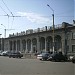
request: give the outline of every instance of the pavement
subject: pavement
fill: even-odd
[[[29,59],[25,58],[20,59],[18,58],[19,59],[15,58],[3,57],[0,57],[0,75],[75,75],[75,64],[74,64],[71,62],[56,62],[46,61],[42,61],[35,59],[31,59],[27,58]]]

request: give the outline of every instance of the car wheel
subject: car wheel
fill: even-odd
[[[55,58],[55,62],[60,62],[60,60],[56,59]]]
[[[74,59],[72,62],[75,63]]]
[[[45,61],[45,59],[42,59],[42,61]]]
[[[41,58],[40,60],[42,60]]]
[[[21,58],[20,56],[19,58]]]

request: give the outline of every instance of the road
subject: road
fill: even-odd
[[[29,59],[21,58],[23,59],[12,58],[4,57],[0,56],[0,75],[75,75],[75,71],[74,73],[75,68],[75,64],[74,64],[70,62],[56,62],[46,61],[42,61],[35,59]]]

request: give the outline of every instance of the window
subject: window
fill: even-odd
[[[72,45],[72,52],[75,52],[75,45]]]
[[[72,38],[75,39],[75,31],[72,35]]]

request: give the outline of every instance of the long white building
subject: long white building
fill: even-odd
[[[48,51],[52,52],[53,50],[53,45],[54,47],[54,51],[61,51],[65,54],[74,54],[75,52],[75,25],[73,24],[69,24],[65,22],[64,22],[60,25],[55,26],[54,31],[54,46],[53,43],[53,28],[51,27],[47,27],[47,26],[42,28],[38,28],[34,30],[32,29],[27,30],[26,32],[24,31],[20,33],[16,33],[16,34],[14,33],[9,35],[9,37],[4,39],[4,50],[8,50],[19,51],[26,53],[34,53],[42,51]]]

